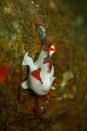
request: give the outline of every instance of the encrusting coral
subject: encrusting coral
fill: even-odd
[[[0,3],[0,130],[3,131],[18,130],[16,131],[25,130],[30,131],[34,130],[37,131],[42,131],[47,130],[54,131],[77,130],[81,130],[83,131],[87,129],[87,70],[87,54],[86,47],[84,50],[84,42],[87,43],[86,36],[87,32],[86,17],[86,8],[81,4],[79,5],[80,2],[87,1],[85,0],[77,2],[76,0],[69,0],[65,1],[57,0],[2,0]],[[51,90],[51,85],[49,91],[46,91],[47,95],[38,95],[34,91],[30,90],[25,90],[21,87],[23,81],[28,79],[29,82],[30,75],[28,66],[23,66],[22,64],[24,56],[32,59],[34,65],[38,68],[38,64],[40,67],[40,62],[38,57],[40,52],[41,55],[42,49],[45,53],[47,52],[46,56],[49,56],[44,59],[40,58],[44,61],[44,65],[48,65],[46,69],[50,66],[50,71],[53,67],[55,71],[55,75],[58,79],[54,86],[56,90]],[[48,55],[51,50],[50,48],[54,47],[50,45],[57,45],[57,51],[51,57]],[[30,87],[30,83],[28,83],[29,89]],[[74,2],[77,4],[70,4]],[[36,73],[33,75],[37,77]]]

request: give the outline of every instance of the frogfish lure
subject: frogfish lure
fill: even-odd
[[[44,50],[42,49],[37,60],[34,63],[32,59],[32,58],[28,56],[28,52],[25,53],[24,58],[22,64],[22,65],[27,66],[31,69],[30,70],[27,80],[22,83],[22,88],[25,89],[29,89],[29,88],[33,90],[33,92],[37,94],[38,95],[44,95],[48,94],[48,93],[51,89],[54,90],[55,90],[54,85],[57,79],[54,75],[54,68],[52,64],[52,62],[46,61],[45,62],[46,58],[50,58],[51,60],[51,57],[54,53],[56,50],[56,44],[55,42],[51,45],[52,46],[47,49],[49,50]]]

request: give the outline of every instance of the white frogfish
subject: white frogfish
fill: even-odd
[[[47,59],[48,55],[50,59],[52,55],[56,50],[56,44],[55,42],[50,46],[52,47],[48,48],[48,51],[41,50],[40,54],[38,58],[34,63],[32,59],[32,58],[28,56],[28,52],[25,53],[24,58],[22,64],[22,65],[29,66],[30,70],[27,80],[22,83],[22,88],[25,89],[29,89],[30,87],[31,91],[32,89],[34,93],[38,95],[44,95],[48,94],[48,93],[51,89],[54,90],[56,89],[53,86],[55,83],[57,79],[58,78],[54,77],[54,68],[52,64],[52,63],[47,62],[46,64],[44,61],[46,57]]]

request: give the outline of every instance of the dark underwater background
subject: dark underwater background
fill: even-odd
[[[39,131],[87,131],[87,0],[2,0],[0,3],[0,131],[32,131],[30,130]],[[38,96],[30,90],[23,90],[21,87],[22,82],[27,78],[29,71],[27,67],[22,66],[22,63],[25,52],[28,51],[29,55],[34,61],[37,59],[42,47],[42,42],[41,40],[35,24],[36,21],[43,23],[47,34],[51,41],[51,45],[55,41],[57,45],[57,50],[53,57],[52,55],[52,60],[55,70],[55,76],[59,77],[55,85],[55,91],[50,91],[48,96]],[[35,15],[37,17],[34,19]]]

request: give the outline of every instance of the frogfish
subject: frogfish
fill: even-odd
[[[24,58],[22,64],[24,66],[28,66],[30,70],[29,73],[27,80],[22,83],[22,87],[23,89],[27,89],[31,88],[29,89],[33,90],[34,93],[38,95],[47,95],[50,90],[55,90],[54,85],[57,79],[58,78],[54,76],[54,69],[53,65],[51,61],[51,57],[54,53],[56,50],[56,45],[55,41],[48,49],[47,47],[47,43],[48,43],[46,38],[45,37],[45,41],[42,49],[36,61],[34,62],[32,58],[29,55],[28,57],[28,52],[25,53]]]

